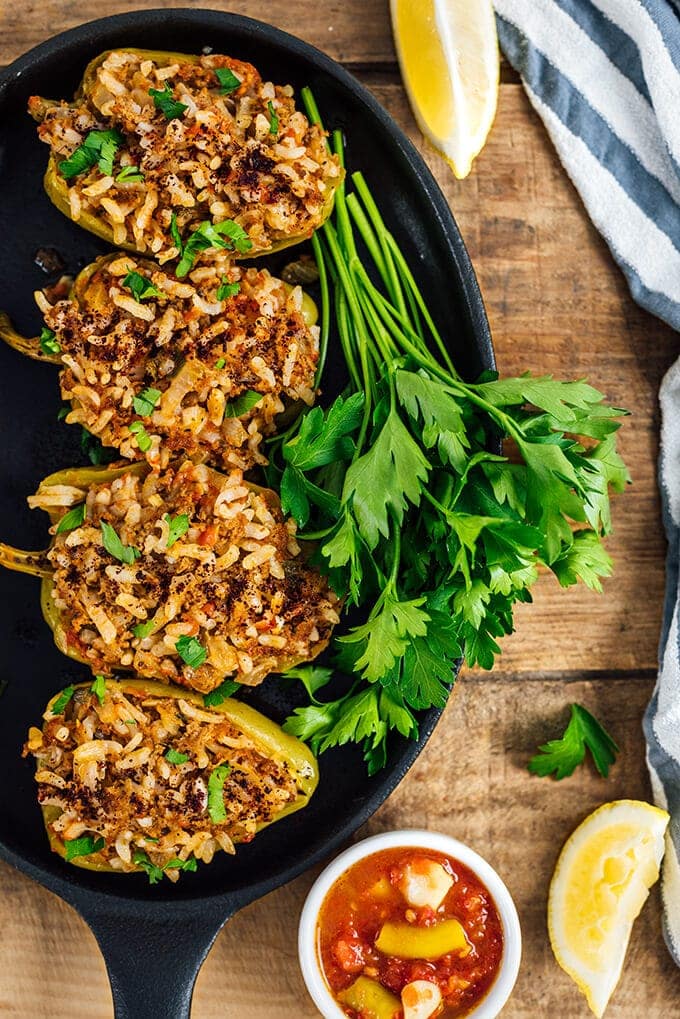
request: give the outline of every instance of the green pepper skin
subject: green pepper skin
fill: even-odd
[[[69,199],[69,184],[58,170],[57,160],[50,154],[43,182],[46,193],[56,208],[68,218],[73,220]],[[199,55],[152,50],[121,46],[116,52],[130,52],[152,60],[160,66],[167,66],[176,62],[198,63]],[[255,252],[233,253],[234,260],[245,258],[250,259],[272,254],[308,240],[314,231],[307,232],[274,242],[269,248]],[[94,214],[83,211],[76,222],[85,229],[111,244],[114,244],[112,228]],[[88,64],[75,96],[76,100],[82,98],[91,91],[96,80],[96,71],[112,50],[106,50]],[[31,115],[40,122],[49,108],[57,104],[53,101],[35,97],[31,103]],[[330,216],[334,203],[334,189],[330,188],[322,213],[322,223]],[[143,254],[131,241],[116,246]],[[338,177],[338,185],[342,178]]]
[[[309,802],[317,786],[319,777],[317,761],[307,746],[294,737],[284,732],[276,723],[249,706],[230,698],[219,705],[211,706],[208,710],[223,714],[247,735],[268,758],[288,762],[296,775],[299,794],[296,800],[286,806],[270,821],[259,824],[257,828],[258,832],[279,820],[304,808]],[[170,686],[159,682],[134,678],[117,681],[107,680],[107,684],[115,683],[123,689],[155,697],[181,698],[205,710],[202,696],[194,691]],[[53,805],[48,805],[41,808],[48,838],[53,851],[65,859],[65,847],[63,842],[49,827],[61,814],[60,808]],[[68,863],[86,870],[119,874],[99,852],[87,856],[77,857]],[[76,689],[90,689],[90,683],[76,684]],[[47,704],[48,709],[61,694],[57,692]],[[141,872],[143,868],[134,868]]]

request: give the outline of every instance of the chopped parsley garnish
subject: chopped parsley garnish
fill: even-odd
[[[222,281],[217,291],[217,299],[220,301],[228,299],[239,293],[240,289],[240,282],[229,282],[226,277],[222,277]]]
[[[189,528],[189,518],[187,514],[179,514],[173,518],[169,514],[165,514],[164,519],[169,524],[169,532],[166,544],[166,547],[169,548],[173,546],[177,540],[187,532]]]
[[[208,812],[212,821],[217,824],[225,821],[227,816],[224,801],[224,797],[223,793],[225,781],[231,770],[229,765],[219,765],[213,769],[208,780]]]
[[[270,100],[267,105],[269,116],[270,125],[269,132],[270,134],[274,135],[278,134],[279,128],[279,119],[277,115],[272,101]]]
[[[133,863],[146,872],[150,884],[155,884],[161,881],[165,870],[172,869],[195,872],[197,868],[197,863],[196,859],[192,857],[184,861],[176,858],[169,861],[162,867],[152,863],[147,853],[141,850],[137,850],[133,855]],[[145,841],[151,842],[156,841],[147,837]]]
[[[135,413],[142,417],[147,417],[151,415],[161,396],[161,392],[154,388],[149,387],[133,398],[133,406]]]
[[[135,637],[142,639],[149,637],[154,628],[154,622],[152,618],[146,622],[138,624],[132,627],[132,632]]]
[[[240,688],[240,684],[230,679],[225,679],[220,685],[213,690],[203,695],[203,702],[206,707],[216,706],[222,703],[234,694]]]
[[[175,219],[171,224],[171,232],[173,240],[181,253],[181,258],[176,269],[176,277],[181,278],[186,276],[193,266],[199,252],[211,248],[235,250],[243,254],[252,248],[252,243],[246,231],[233,220],[226,220],[216,224],[206,221],[200,224],[189,236],[186,243],[182,245]]]
[[[167,81],[162,90],[150,89],[148,94],[153,98],[156,109],[162,112],[168,120],[181,118],[188,107],[184,104],[174,99],[172,91]]]
[[[582,705],[572,704],[570,720],[562,738],[550,741],[538,747],[540,752],[529,761],[528,770],[532,773],[543,777],[554,773],[555,780],[560,780],[572,774],[577,766],[584,761],[587,748],[590,752],[596,768],[602,777],[607,777],[611,766],[615,761],[619,748],[614,740],[599,722]]]
[[[59,522],[56,529],[56,534],[68,532],[77,528],[84,523],[86,508],[84,502],[75,506],[64,515]]]
[[[175,645],[178,654],[187,665],[194,669],[200,667],[205,661],[208,653],[196,637],[184,635],[179,637]]]
[[[51,355],[58,354],[62,351],[59,342],[57,341],[55,332],[46,327],[43,327],[40,334],[39,340],[41,352],[46,355]]]
[[[226,364],[226,359],[222,357],[217,360],[215,364],[215,369],[220,370],[224,368]]]
[[[195,857],[191,857],[186,860],[181,860],[178,858],[172,859],[165,864],[164,870],[179,869],[185,872],[197,872],[197,861]]]
[[[59,409],[57,416],[57,420],[60,421],[64,420],[71,411],[71,407],[68,405],[64,405]]]
[[[219,90],[221,94],[227,94],[235,90],[240,86],[242,82],[234,73],[230,68],[215,68],[214,71],[218,79],[221,86]]]
[[[113,172],[113,162],[116,152],[123,142],[123,136],[115,130],[98,131],[94,130],[89,132],[82,144],[75,149],[71,156],[59,163],[59,170],[62,176],[67,180],[84,172],[97,164],[102,173],[110,176]]]
[[[75,691],[75,685],[68,685],[61,693],[54,702],[50,710],[53,715],[57,715],[62,714],[64,710],[72,698]]]
[[[136,301],[140,302],[151,297],[162,297],[166,295],[155,286],[152,282],[136,271],[132,271],[127,273],[122,282],[122,285],[130,290]]]
[[[104,548],[115,558],[124,563],[130,566],[141,555],[141,551],[133,546],[125,546],[115,530],[110,524],[102,520],[101,523],[101,528]]]
[[[152,447],[152,440],[146,431],[143,422],[139,421],[133,421],[129,427],[130,432],[135,436],[137,446],[142,452],[146,452]]]
[[[177,765],[183,764],[189,760],[189,755],[178,751],[172,748],[168,748],[164,756],[169,763]]]
[[[171,213],[170,231],[173,242],[181,256],[183,245],[177,222],[176,212]]]
[[[90,835],[86,835],[76,839],[68,840],[64,840],[65,854],[66,861],[70,861],[78,857],[87,856],[100,851],[105,845],[105,840],[100,837],[96,838]]]
[[[106,687],[106,680],[103,674],[97,674],[90,688],[91,692],[98,698],[100,705],[103,705],[105,697]]]
[[[263,400],[263,394],[252,390],[247,390],[232,401],[227,402],[224,413],[224,418],[235,418],[240,417],[248,412],[255,406]]]
[[[144,180],[144,176],[138,167],[130,165],[123,167],[116,177],[116,182],[120,183],[133,182],[141,182]]]

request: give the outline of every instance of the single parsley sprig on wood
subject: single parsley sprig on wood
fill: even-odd
[[[349,606],[370,607],[366,621],[335,640],[337,666],[354,677],[352,686],[337,701],[321,702],[316,685],[307,707],[298,708],[285,725],[319,752],[347,742],[361,743],[371,773],[384,765],[389,731],[417,738],[417,711],[446,704],[458,659],[490,669],[499,650],[498,637],[513,631],[512,605],[531,600],[530,589],[541,567],[550,568],[563,587],[581,581],[598,591],[612,564],[600,540],[610,529],[609,489],[622,490],[630,478],[614,444],[622,410],[607,405],[602,394],[584,381],[560,382],[549,376],[502,379],[491,373],[471,384],[460,377],[399,246],[386,227],[363,175],[356,172],[336,193],[334,214],[312,239],[323,287],[321,329],[324,350],[333,313],[351,383],[326,412],[317,406],[271,443],[270,480],[279,480],[283,510],[295,516],[304,537],[317,542],[316,561]],[[321,123],[311,92],[302,90],[310,120]],[[343,138],[335,131],[331,146],[343,162]],[[513,449],[513,458],[500,451],[500,439]]]
[[[539,747],[539,751],[528,763],[528,770],[533,774],[543,777],[553,774],[556,780],[560,780],[571,775],[574,771],[585,759],[586,749],[590,751],[595,766],[602,777],[608,777],[610,767],[614,764],[619,748],[615,741],[593,715],[579,704],[572,704],[570,720],[563,736],[559,739],[549,741]]]

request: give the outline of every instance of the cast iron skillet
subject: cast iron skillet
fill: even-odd
[[[145,877],[98,875],[67,866],[49,850],[35,796],[32,765],[19,756],[28,725],[38,722],[49,695],[69,682],[86,679],[86,670],[58,654],[38,609],[38,583],[32,578],[0,572],[0,678],[7,682],[0,704],[0,856],[69,902],[91,926],[106,960],[118,1019],[188,1018],[195,976],[216,934],[233,913],[331,854],[372,814],[407,772],[434,728],[440,712],[432,710],[422,718],[419,742],[393,741],[387,767],[369,781],[360,754],[347,747],[322,756],[320,786],[308,809],[269,828],[231,858],[224,854],[173,886],[168,881],[150,888]],[[38,248],[57,248],[71,273],[108,248],[57,212],[42,191],[41,179],[48,154],[25,110],[29,94],[58,98],[71,96],[88,61],[102,50],[121,45],[191,52],[207,47],[253,62],[265,78],[295,86],[311,85],[328,126],[345,130],[349,168],[361,168],[378,198],[387,221],[404,248],[462,373],[472,379],[495,362],[482,301],[468,255],[444,197],[415,148],[369,93],[337,63],[302,41],[257,21],[212,11],[165,9],[114,16],[83,25],[35,48],[0,74],[0,301],[22,333],[33,335],[40,325],[31,292],[50,280],[34,262]],[[43,476],[57,468],[84,461],[76,431],[56,422],[59,400],[55,370],[22,357],[0,343],[0,529],[3,539],[21,547],[43,547],[46,542],[46,517],[28,512],[25,501]],[[248,696],[251,703],[279,721],[298,703],[296,692],[269,681]],[[343,365],[337,357],[326,370],[326,398],[344,385]]]

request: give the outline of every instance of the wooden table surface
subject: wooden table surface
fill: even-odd
[[[499,366],[504,375],[527,369],[567,377],[588,376],[615,403],[633,411],[620,436],[635,485],[614,504],[615,533],[609,544],[617,565],[602,597],[581,589],[564,592],[546,575],[536,587],[534,604],[517,610],[517,632],[505,641],[503,655],[494,673],[464,673],[433,737],[411,773],[360,834],[407,826],[443,830],[471,843],[500,870],[518,904],[526,943],[518,986],[502,1015],[508,1019],[576,1019],[590,1015],[583,999],[552,959],[545,926],[546,889],[562,842],[587,813],[608,799],[650,797],[641,729],[642,714],[653,687],[663,587],[664,542],[654,477],[658,438],[657,391],[661,377],[678,353],[677,335],[635,305],[606,248],[587,217],[512,69],[503,67],[498,117],[487,145],[469,178],[460,183],[417,132],[401,86],[391,39],[386,0],[272,1],[264,7],[249,0],[210,4],[261,18],[299,35],[341,61],[369,87],[419,147],[448,197],[475,265],[491,323]],[[113,1011],[103,963],[91,933],[69,907],[7,866],[0,866],[0,1015],[28,1019],[107,1019]],[[303,1019],[317,1014],[306,994],[296,962],[296,926],[301,903],[315,875],[311,872],[240,913],[219,936],[198,980],[193,1019]],[[635,928],[624,974],[607,1013],[608,1019],[659,1019],[680,1014],[680,975],[666,952],[661,935],[658,892],[654,891]],[[539,742],[558,733],[574,700],[583,703],[607,724],[623,750],[608,782],[586,767],[560,784],[528,776],[525,763]],[[5,63],[49,36],[99,15],[140,8],[143,3],[48,0],[15,4],[2,0],[0,7],[0,63]],[[194,3],[151,3],[148,7],[202,6]]]

